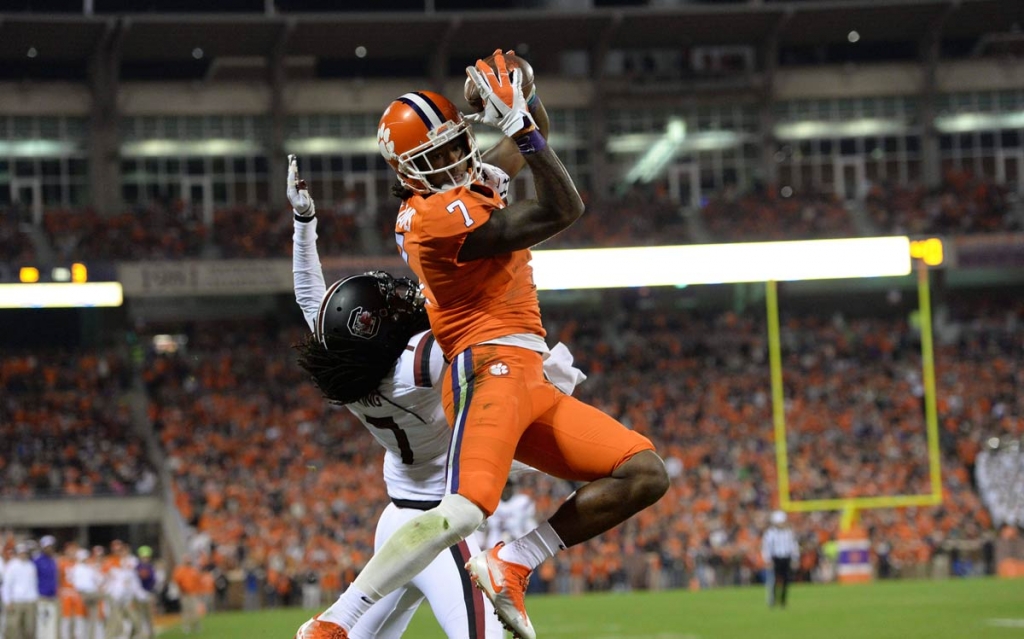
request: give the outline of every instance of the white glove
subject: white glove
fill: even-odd
[[[498,167],[487,163],[483,163],[481,172],[484,184],[494,190],[502,200],[507,200],[508,192],[510,185],[510,178],[508,174]]]
[[[298,177],[297,158],[295,155],[288,155],[289,166],[288,171],[287,189],[286,191],[288,199],[292,206],[294,215],[298,218],[311,219],[315,214],[315,204],[308,192],[306,182]]]
[[[477,87],[485,108],[480,114],[471,114],[465,117],[472,122],[479,122],[501,129],[507,137],[518,137],[537,129],[522,91],[522,72],[518,69],[508,70],[500,50],[495,52],[494,59],[498,73],[482,60],[478,60],[475,67],[467,67],[466,71],[468,76]]]

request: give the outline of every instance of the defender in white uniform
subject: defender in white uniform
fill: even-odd
[[[412,281],[379,271],[346,278],[326,287],[316,247],[316,210],[303,182],[298,179],[296,159],[289,156],[288,197],[294,209],[293,270],[296,299],[312,332],[300,351],[300,362],[328,400],[346,405],[385,449],[383,475],[391,502],[382,513],[376,530],[375,551],[398,527],[422,512],[438,505],[446,490],[446,466],[451,432],[441,404],[440,379],[446,362],[430,331],[418,288]],[[351,639],[387,639],[400,637],[424,597],[447,636],[454,639],[499,639],[505,636],[489,600],[473,586],[463,566],[480,548],[471,537],[443,553],[413,580],[376,603],[351,631]],[[544,367],[553,383],[568,394],[585,376],[573,366],[569,350],[559,343]],[[496,188],[507,190],[509,178],[498,168],[484,165]]]

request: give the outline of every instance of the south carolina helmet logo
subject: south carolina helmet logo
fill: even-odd
[[[375,337],[379,331],[381,319],[361,306],[354,309],[351,313],[347,323],[347,327],[349,331],[353,336],[369,340]]]

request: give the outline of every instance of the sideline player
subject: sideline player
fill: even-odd
[[[400,525],[439,504],[445,492],[445,470],[451,433],[441,404],[440,385],[445,365],[443,355],[429,329],[423,301],[414,282],[379,271],[346,278],[326,288],[317,250],[315,206],[298,174],[296,158],[290,156],[287,195],[294,208],[293,267],[295,297],[312,332],[298,348],[300,365],[309,373],[325,397],[348,408],[385,449],[383,474],[391,502],[381,514],[374,539],[378,549]],[[351,630],[351,638],[399,638],[425,597],[446,636],[453,639],[500,639],[505,635],[491,605],[473,586],[463,564],[480,549],[475,540],[467,538],[441,554],[407,584],[377,602]],[[562,357],[550,358],[547,370],[552,378],[567,383],[567,393],[584,376],[572,367],[567,350],[561,344],[555,348]],[[489,166],[494,185],[508,185],[505,174]]]
[[[405,187],[395,230],[400,252],[423,284],[432,331],[450,364],[442,389],[445,412],[453,431],[448,458],[447,491],[440,505],[406,523],[384,544],[337,603],[299,628],[298,639],[342,639],[374,602],[404,584],[445,549],[471,535],[496,507],[514,458],[553,476],[588,483],[568,498],[551,518],[518,540],[474,556],[467,564],[477,586],[491,599],[502,622],[520,639],[537,637],[525,609],[524,594],[531,571],[556,552],[595,537],[657,501],[668,489],[668,476],[650,441],[593,407],[560,392],[544,378],[541,365],[547,353],[536,290],[533,283],[529,248],[561,232],[582,215],[584,206],[569,175],[538,130],[522,91],[520,71],[508,71],[500,50],[494,56],[497,72],[482,61],[467,70],[486,106],[476,121],[497,127],[512,140],[532,172],[538,198],[508,205],[482,180],[482,161],[467,121],[449,100],[430,92],[409,92],[391,103],[382,116],[378,132],[380,150]]]

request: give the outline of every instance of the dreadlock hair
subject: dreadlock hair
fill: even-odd
[[[390,190],[391,194],[404,202],[415,194],[413,191],[400,180],[396,180],[392,185]]]
[[[330,340],[328,349],[311,333],[300,343],[293,346],[298,353],[298,364],[310,375],[313,382],[325,398],[337,404],[347,404],[356,402],[374,393],[385,376],[391,369],[404,350],[406,344],[377,341],[356,342],[351,340]]]

